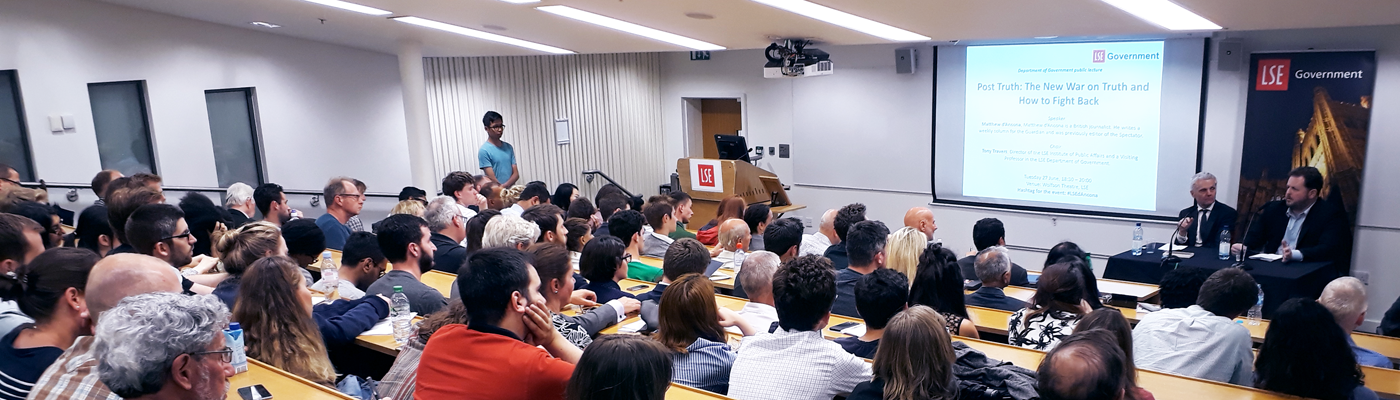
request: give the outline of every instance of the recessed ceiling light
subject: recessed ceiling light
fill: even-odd
[[[309,2],[364,14],[380,16],[393,14],[392,12],[380,9],[357,4],[338,0],[302,0]]]
[[[649,38],[697,50],[724,50],[725,47],[702,41],[646,27],[632,23],[576,9],[566,6],[555,5],[551,6],[537,7],[536,9],[558,15]]]
[[[536,50],[554,54],[576,54],[573,51],[541,44],[472,29],[417,17],[407,16],[390,18],[397,21],[424,27],[462,35]]]
[[[1057,36],[1038,36],[1033,38],[1037,39],[1055,39],[1059,37]]]
[[[715,17],[713,15],[704,13],[694,12],[685,13],[685,16],[695,19],[706,20],[714,19]]]
[[[1131,14],[1143,20],[1170,30],[1218,30],[1222,27],[1168,0],[1103,0],[1104,2]]]
[[[280,25],[274,24],[266,22],[260,21],[253,21],[255,22],[250,22],[251,25],[268,28],[279,28],[282,26]]]
[[[481,26],[485,29],[487,29],[497,31],[505,31],[508,29],[507,28],[497,25],[496,25],[489,24]]]
[[[893,41],[928,41],[932,38],[844,12],[803,0],[752,0],[754,1],[819,20]]]

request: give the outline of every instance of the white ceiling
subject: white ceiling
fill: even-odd
[[[561,4],[736,49],[763,48],[775,37],[807,37],[831,44],[889,43],[879,38],[783,11],[749,0],[550,0],[529,4],[512,4],[497,0],[351,0],[356,3],[392,11],[395,16],[412,15],[585,53],[684,51],[689,49],[537,11],[534,6]],[[820,4],[928,36],[935,41],[1021,39],[1042,36],[1081,37],[1132,35],[1166,35],[1170,32],[1140,20],[1098,0],[814,0]],[[98,0],[152,11],[392,54],[403,40],[422,42],[425,56],[539,55],[544,53],[413,26],[388,19],[345,11],[298,0]],[[1255,30],[1400,24],[1400,0],[1173,0],[1229,30]],[[283,26],[273,29],[250,26],[251,21],[266,21]],[[693,12],[709,14],[715,18],[701,21],[684,15]],[[495,31],[484,26],[506,28]]]

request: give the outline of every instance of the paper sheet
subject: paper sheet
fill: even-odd
[[[635,333],[640,331],[645,328],[646,324],[645,321],[639,321],[641,320],[628,324],[623,325],[619,327],[619,332],[624,333]]]
[[[1277,261],[1282,259],[1282,255],[1261,253],[1262,254],[1258,254],[1248,257],[1252,259],[1267,261],[1271,262],[1273,261]]]
[[[1173,251],[1181,251],[1186,249],[1188,247],[1185,245],[1170,245],[1170,249]],[[1158,250],[1163,252],[1168,251],[1169,244],[1163,244]]]
[[[362,333],[362,335],[371,336],[393,335],[393,326],[390,319],[386,318],[386,319],[381,320],[368,330]]]

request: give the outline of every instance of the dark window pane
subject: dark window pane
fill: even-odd
[[[236,182],[241,182],[255,186],[261,184],[261,157],[255,113],[252,88],[217,90],[206,91],[206,102],[218,179],[220,187],[226,187]]]
[[[102,168],[117,170],[128,176],[138,173],[156,173],[155,164],[151,143],[149,125],[143,81],[129,81],[127,82],[95,83],[88,86],[99,153]]]
[[[7,164],[17,170],[22,181],[31,182],[36,180],[32,168],[26,129],[23,118],[23,113],[17,75],[14,70],[0,71],[0,163]]]

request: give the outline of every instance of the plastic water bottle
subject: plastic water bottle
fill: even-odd
[[[1230,256],[1231,244],[1230,231],[1227,226],[1220,234],[1220,238],[1218,250],[1218,258],[1221,260],[1228,260]]]
[[[338,267],[332,258],[332,254],[329,250],[322,253],[322,258],[320,266],[321,268],[322,279],[325,283],[326,293],[327,297],[337,290],[339,286]]]
[[[406,296],[403,292],[402,286],[393,286],[394,294],[390,297],[391,303],[391,312],[390,317],[395,341],[400,345],[406,344],[412,332],[411,325],[412,315],[409,302]]]
[[[743,249],[743,244],[736,244],[737,248],[734,252],[731,268],[736,271],[740,270],[744,261],[746,258],[746,253]]]
[[[1257,303],[1248,310],[1247,315],[1248,324],[1251,325],[1256,326],[1260,325],[1262,316],[1262,305],[1264,301],[1264,292],[1262,291],[1262,287],[1257,284],[1258,292]]]
[[[226,346],[232,350],[231,359],[231,364],[237,373],[246,372],[248,368],[247,358],[244,349],[244,338],[241,326],[238,322],[230,322],[227,329],[224,332],[226,340]]]
[[[1143,251],[1143,238],[1144,234],[1142,226],[1139,221],[1135,226],[1133,233],[1132,244],[1132,255],[1137,256],[1142,255]]]

